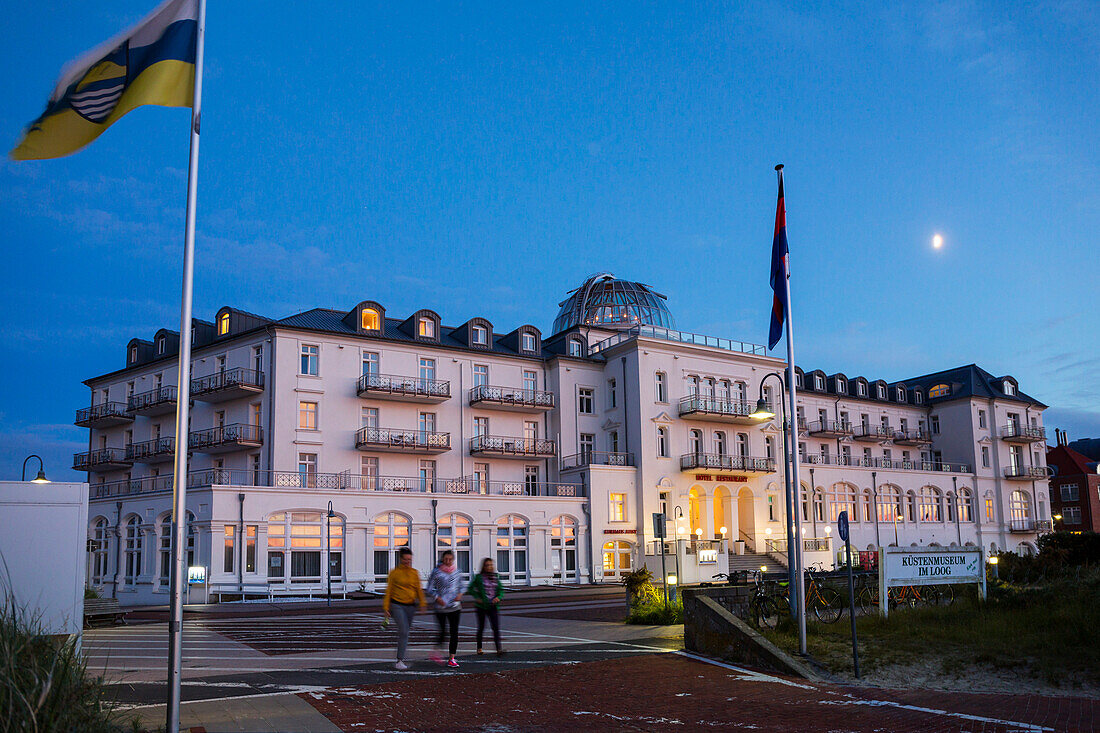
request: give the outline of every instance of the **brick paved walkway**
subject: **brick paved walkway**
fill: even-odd
[[[521,733],[532,731],[682,731],[705,730],[802,731],[1094,731],[1100,714],[1100,701],[1085,698],[922,691],[893,691],[814,683],[714,665],[672,653],[487,674],[432,677],[381,685],[339,688],[320,693],[302,693],[302,697],[344,731],[448,731],[479,730]]]

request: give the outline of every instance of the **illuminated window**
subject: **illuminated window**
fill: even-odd
[[[363,308],[361,312],[361,326],[363,330],[375,331],[380,330],[381,323],[380,319],[380,315],[378,311],[372,308]]]
[[[338,516],[329,519],[323,512],[290,512],[271,514],[268,523],[268,577],[273,578],[284,578],[293,583],[320,583],[324,578],[322,571],[322,553],[328,552],[331,577],[335,578],[342,577],[342,557],[344,541],[344,519]],[[325,526],[329,526],[329,538],[325,541]],[[289,551],[289,563],[286,563],[286,556]]]
[[[994,501],[992,496],[988,495],[984,498],[985,516],[985,522],[991,522],[995,520],[995,514]]]
[[[468,517],[455,513],[445,515],[438,520],[437,533],[436,558],[444,551],[452,551],[455,555],[457,565],[464,578],[468,579],[470,573],[471,521]]]
[[[612,541],[604,544],[602,549],[603,563],[603,573],[604,577],[625,575],[632,570],[632,558],[631,543],[624,541]]]
[[[227,573],[233,572],[234,568],[236,527],[233,525],[224,525],[224,554],[223,571]]]
[[[486,328],[482,326],[476,325],[472,327],[472,340],[475,345],[487,345],[488,341],[488,332]]]
[[[434,338],[435,334],[435,323],[433,319],[426,317],[421,317],[418,322],[418,335],[421,337]]]
[[[299,429],[308,430],[317,430],[318,402],[299,401]]]
[[[570,517],[562,515],[554,518],[551,522],[551,560],[555,578],[559,579],[563,578],[576,579],[577,567],[576,557],[577,539],[577,522]]]
[[[960,523],[969,523],[974,521],[972,499],[970,491],[966,489],[960,489],[957,497],[958,519]]]
[[[942,522],[942,508],[941,495],[939,489],[929,486],[925,486],[920,491],[919,502],[920,500],[920,521],[925,522]]]
[[[527,580],[527,545],[528,533],[527,522],[521,517],[517,515],[509,515],[497,520],[496,543],[496,568],[497,572],[505,582],[513,583]]]
[[[386,581],[389,571],[398,565],[397,551],[401,548],[410,546],[411,522],[407,516],[394,512],[388,512],[375,516],[374,521],[373,550],[374,578],[375,582],[382,583]]]
[[[610,507],[610,521],[615,521],[619,522],[626,521],[625,510],[625,493],[612,493],[609,495]]]

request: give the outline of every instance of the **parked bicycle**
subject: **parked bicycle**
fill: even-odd
[[[903,586],[893,587],[888,590],[888,601],[892,610],[902,605],[914,608],[920,605],[933,606],[947,606],[954,603],[954,588],[950,585],[932,585],[928,586]],[[857,603],[863,613],[870,613],[879,609],[879,587],[877,582],[867,582],[857,593]]]

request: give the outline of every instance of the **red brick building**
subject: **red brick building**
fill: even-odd
[[[1050,503],[1053,517],[1061,516],[1061,520],[1055,519],[1054,529],[1069,531],[1100,531],[1100,475],[1097,471],[1098,463],[1066,445],[1065,432],[1057,431],[1058,444],[1047,451],[1047,465],[1054,469],[1055,474],[1050,480]]]

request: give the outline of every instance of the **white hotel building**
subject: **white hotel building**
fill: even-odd
[[[509,584],[614,582],[622,572],[656,560],[651,514],[664,511],[679,540],[667,544],[684,581],[704,579],[728,566],[728,553],[782,553],[784,508],[781,418],[764,421],[750,417],[761,394],[779,411],[778,379],[764,377],[785,365],[760,346],[676,331],[663,297],[643,285],[598,274],[568,294],[549,337],[527,324],[502,334],[481,317],[451,328],[427,308],[395,319],[378,303],[366,300],[347,311],[315,309],[275,321],[226,307],[210,322],[194,320],[187,564],[206,566],[212,595],[316,594],[330,581],[336,590],[378,589],[401,546],[410,545],[423,571],[443,548],[455,550],[465,570],[492,556]],[[892,383],[814,371],[798,372],[800,501],[807,562],[834,560],[831,526],[840,510],[849,510],[854,544],[868,549],[883,545],[980,545],[989,550],[1033,551],[1037,534],[1049,529],[1042,404],[1022,393],[1012,376],[995,377],[972,365]],[[74,456],[74,467],[88,472],[90,487],[88,578],[124,604],[164,603],[166,599],[179,333],[162,328],[150,340],[131,340],[123,369],[89,379],[91,406],[77,412],[76,424],[89,428],[89,451]]]

